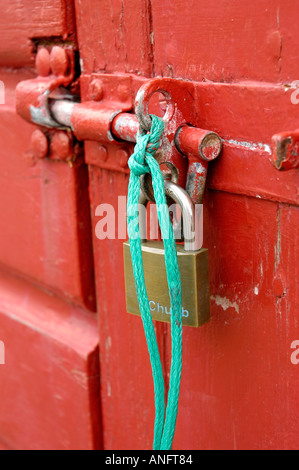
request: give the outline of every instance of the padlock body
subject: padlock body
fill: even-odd
[[[208,252],[207,248],[196,252],[185,252],[183,245],[177,245],[177,249],[178,261],[182,284],[182,318],[184,326],[198,327],[209,321],[210,317],[209,263]],[[144,269],[145,281],[152,318],[158,321],[167,322],[171,322],[171,311],[169,293],[165,263],[165,255],[163,242],[153,241],[142,243],[142,253]],[[124,244],[124,259],[126,298],[127,311],[132,314],[140,315],[139,305],[136,292],[129,241]]]

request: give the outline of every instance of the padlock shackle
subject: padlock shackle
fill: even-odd
[[[190,196],[185,190],[175,183],[165,180],[165,191],[166,195],[179,205],[183,216],[184,238],[184,250],[187,252],[197,251],[202,247],[199,246],[200,238],[196,232],[196,208]],[[146,234],[145,232],[146,220],[143,219],[140,223],[140,232],[142,241],[146,241]],[[139,205],[147,206],[148,200],[141,189],[139,201]]]
[[[172,199],[175,203],[179,205],[182,212],[183,221],[184,237],[184,250],[188,252],[193,251],[197,251],[196,242],[195,221],[196,217],[194,204],[191,198],[187,192],[182,188],[178,185],[169,181],[165,180],[165,191],[166,195]]]

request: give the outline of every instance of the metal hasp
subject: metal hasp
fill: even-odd
[[[206,182],[208,163],[220,155],[222,148],[222,139],[215,133],[186,125],[180,113],[176,112],[175,104],[171,113],[166,112],[165,118],[166,129],[161,148],[163,157],[161,163],[169,163],[176,168],[178,177],[176,181],[181,186],[186,188],[194,203],[201,203]],[[52,101],[51,112],[60,125],[69,125],[78,140],[96,141],[108,144],[117,141],[136,142],[140,126],[137,116],[116,108],[114,103],[99,103],[89,102],[78,104],[67,101]],[[184,158],[182,154],[189,158]]]
[[[177,175],[175,181],[182,187],[186,188],[194,203],[201,203],[205,187],[207,174],[208,162],[218,157],[222,149],[222,139],[215,133],[191,126],[198,121],[194,103],[194,85],[190,82],[164,78],[157,78],[143,84],[137,94],[135,104],[136,115],[129,113],[133,106],[131,101],[121,102],[107,98],[96,102],[74,103],[64,100],[52,100],[50,107],[52,115],[61,125],[68,125],[78,140],[96,141],[107,144],[119,141],[136,142],[140,124],[149,129],[151,121],[149,113],[151,100],[154,94],[159,93],[164,97],[166,104],[165,113],[163,119],[165,123],[165,130],[161,147],[162,156],[161,164],[170,164],[176,169]],[[150,200],[152,200],[151,193],[143,186]]]
[[[208,162],[218,157],[222,148],[222,140],[217,134],[197,128],[198,115],[195,104],[196,87],[194,83],[185,81],[166,78],[157,78],[144,82],[137,92],[134,115],[134,93],[130,92],[130,82],[137,79],[126,75],[115,76],[102,75],[102,80],[93,77],[89,86],[90,101],[78,103],[76,98],[65,87],[70,86],[74,77],[74,57],[69,49],[55,47],[51,50],[40,48],[37,55],[36,64],[39,77],[33,80],[21,82],[17,88],[17,112],[25,119],[47,129],[56,129],[71,133],[79,141],[99,142],[103,144],[121,144],[121,141],[136,142],[140,124],[145,128],[150,128],[150,110],[155,113],[152,103],[152,96],[159,93],[165,102],[165,111],[164,115],[165,127],[161,149],[163,156],[160,163],[170,166],[176,170],[175,182],[188,191],[194,203],[200,203],[204,192],[207,173]],[[48,156],[45,139],[49,139],[49,135],[43,137],[41,129],[39,135],[35,134],[32,145],[35,149],[42,141],[43,147],[37,149],[36,154],[43,157]]]
[[[196,205],[202,203],[206,182],[208,166],[209,162],[215,159],[220,155],[222,148],[222,140],[216,133],[185,125],[178,128],[174,138],[174,142],[176,149],[182,154],[188,157],[188,162],[187,179],[185,183],[186,189],[192,200]],[[127,114],[123,113],[118,115],[113,121],[112,126],[112,134],[119,139],[126,140],[132,142],[136,142],[137,135],[139,130],[139,123],[136,116],[134,119],[131,114]],[[167,159],[162,147],[162,155],[161,159],[163,163],[167,162],[173,164],[172,158]],[[153,201],[151,193],[147,197]]]
[[[289,170],[299,168],[299,129],[294,131],[288,132],[284,132],[274,135],[272,139],[272,154],[271,159],[274,166],[279,170]]]

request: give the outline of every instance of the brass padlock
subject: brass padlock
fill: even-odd
[[[180,207],[183,218],[184,236],[185,240],[184,246],[177,244],[178,265],[180,270],[182,285],[182,321],[184,326],[198,327],[209,321],[210,317],[209,263],[208,249],[197,249],[198,240],[195,234],[195,206],[186,191],[174,183],[165,180],[165,189],[166,195],[173,199]],[[171,322],[171,310],[168,286],[164,255],[165,257],[163,242],[155,241],[142,241],[142,254],[146,287],[153,321]],[[126,304],[128,313],[141,316],[136,293],[129,242],[124,242],[124,251],[125,282],[126,294]],[[145,198],[140,198],[140,204],[146,204]]]

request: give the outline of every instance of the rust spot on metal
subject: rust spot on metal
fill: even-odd
[[[273,136],[272,141],[272,151],[271,160],[274,166],[279,170],[287,170],[294,169],[299,167],[299,129],[294,131],[281,133]]]
[[[291,137],[290,137],[278,142],[277,141],[276,154],[276,166],[278,169],[282,169],[283,163],[287,160],[288,146],[293,143]]]
[[[16,89],[16,108],[19,115],[24,119],[30,122],[33,122],[39,125],[51,128],[59,128],[63,127],[54,121],[49,109],[49,95],[61,86],[65,87],[69,86],[75,77],[75,65],[74,50],[69,46],[63,47],[55,46],[51,52],[50,59],[46,48],[41,48],[38,54],[37,62],[38,72],[43,74],[32,80],[26,80],[19,83]],[[45,76],[48,71],[49,59],[53,72],[58,75],[51,75]]]
[[[222,141],[218,134],[213,132],[189,126],[182,126],[177,132],[175,138],[175,142],[178,149],[182,153],[186,155],[190,154],[202,158],[207,161],[215,160],[220,154],[222,149]]]
[[[276,275],[273,281],[273,289],[274,293],[277,298],[281,298],[285,295],[287,291],[285,285],[285,281],[284,281],[282,276],[280,275]]]
[[[203,139],[201,143],[200,153],[204,159],[209,161],[213,160],[219,156],[221,152],[222,148],[222,141],[221,139],[216,133],[210,132]]]

